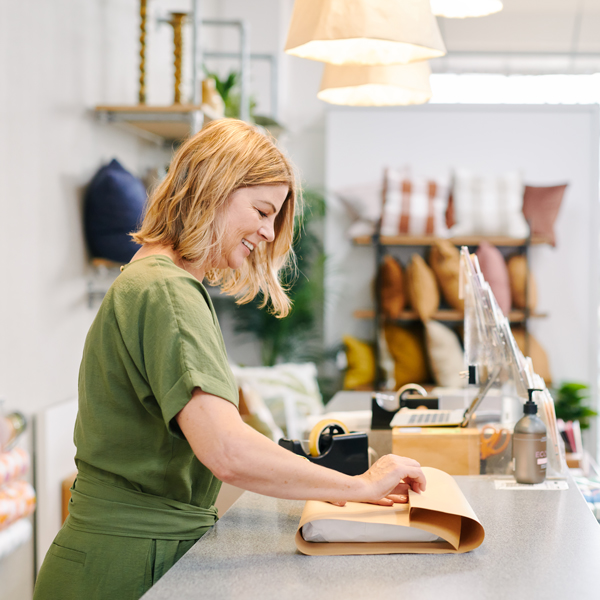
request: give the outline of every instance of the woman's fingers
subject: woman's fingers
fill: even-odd
[[[391,494],[386,497],[394,503],[399,503],[404,504],[408,502],[408,495],[401,494]]]
[[[386,506],[391,506],[393,505],[395,501],[391,498],[390,497],[386,497],[378,500],[373,500],[367,501],[367,503],[375,505]]]

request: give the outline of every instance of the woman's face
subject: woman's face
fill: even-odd
[[[288,186],[281,184],[275,185],[262,185],[238,189],[232,193],[229,199],[225,214],[225,232],[222,247],[222,254],[217,268],[226,268],[237,269],[259,244],[263,242],[272,242],[275,238],[274,226],[276,217],[284,203],[289,191]]]

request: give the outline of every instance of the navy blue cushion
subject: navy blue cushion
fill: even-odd
[[[129,262],[140,246],[132,241],[128,234],[139,228],[147,195],[145,187],[141,180],[129,173],[115,158],[109,164],[104,166],[95,174],[86,191],[84,215],[85,232],[90,252],[92,256],[124,263]]]

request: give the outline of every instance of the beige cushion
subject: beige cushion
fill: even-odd
[[[440,288],[443,296],[448,305],[457,310],[464,311],[464,300],[459,298],[460,253],[457,247],[447,240],[437,239],[431,248],[429,259],[429,263],[436,276]]]
[[[525,330],[521,327],[512,327],[512,333],[519,348],[524,355],[530,357],[532,361],[534,370],[536,374],[543,378],[547,386],[551,386],[552,380],[548,358],[545,351],[535,337],[529,333],[528,340],[528,348],[526,348],[525,337]]]
[[[448,327],[434,320],[430,320],[425,324],[426,344],[430,364],[434,379],[437,385],[445,387],[463,387],[464,381],[460,378],[460,373],[464,368],[464,354],[456,334]]]
[[[381,305],[381,311],[384,317],[391,319],[398,319],[405,305],[406,301],[404,291],[402,267],[398,261],[390,255],[386,255],[383,259],[379,273],[379,289]]]
[[[438,310],[440,297],[436,279],[433,271],[420,255],[414,254],[410,263],[406,270],[407,288],[411,306],[415,309],[419,316],[424,322],[430,319],[434,313]]]
[[[528,276],[527,261],[526,256],[520,255],[514,255],[508,261],[508,269],[512,302],[514,308],[525,309],[526,304],[531,311],[535,310],[537,303],[537,288],[533,274],[530,270]]]
[[[415,328],[405,328],[390,324],[385,324],[384,331],[389,351],[394,360],[394,372],[396,389],[408,383],[422,383],[430,381],[422,330]]]

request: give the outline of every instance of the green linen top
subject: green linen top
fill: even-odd
[[[238,405],[237,387],[229,366],[222,336],[212,302],[204,286],[165,255],[153,255],[128,264],[107,293],[86,339],[79,377],[79,409],[75,428],[76,460],[80,485],[76,482],[71,505],[71,523],[86,531],[86,519],[92,531],[102,526],[94,504],[100,496],[107,502],[119,501],[120,521],[126,529],[130,517],[132,530],[124,535],[135,535],[135,509],[146,503],[171,511],[198,507],[216,512],[213,506],[221,484],[196,457],[174,418],[190,399],[195,386]],[[156,527],[169,534],[169,524],[165,523]]]

